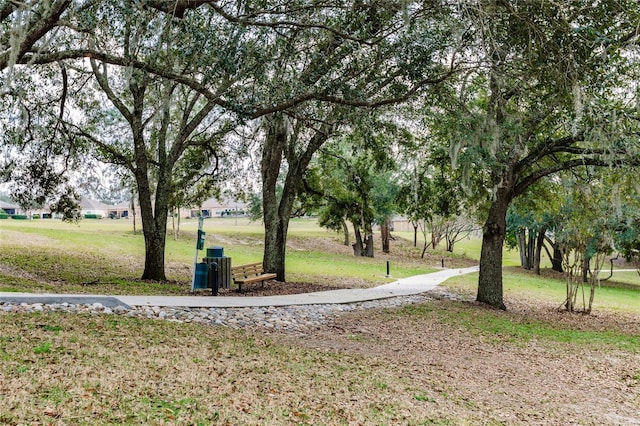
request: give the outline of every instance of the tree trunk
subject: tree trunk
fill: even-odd
[[[148,233],[144,227],[143,231],[145,238],[145,247],[146,251],[145,256],[145,268],[142,277],[143,280],[166,281],[166,277],[164,269],[165,249],[165,241],[166,233],[159,230],[154,230]]]
[[[537,238],[537,231],[530,229],[528,229],[527,242],[528,240],[527,247],[527,269],[530,270],[534,268],[534,264],[535,250]]]
[[[382,248],[383,253],[388,254],[390,253],[390,220],[389,218],[385,218],[381,225]]]
[[[276,273],[278,281],[285,282],[286,278],[285,271],[286,245],[286,240],[288,228],[289,217],[282,217],[277,214],[278,209],[276,207],[276,217],[268,221],[265,220],[265,239],[263,259],[263,265],[265,272],[271,272]]]
[[[527,252],[526,247],[526,232],[524,228],[518,228],[516,233],[516,237],[521,265],[522,269],[527,269],[527,261],[526,256]]]
[[[428,248],[428,244],[426,243],[426,239],[425,241],[421,255],[421,259],[423,259],[425,255]]]
[[[431,230],[431,246],[434,251],[439,243],[438,234],[435,228],[432,225]]]
[[[130,206],[131,214],[133,229],[133,234],[135,235],[137,234],[136,223],[136,214],[134,197],[134,193],[132,190],[131,195]]]
[[[361,230],[359,226],[354,223],[355,243],[351,245],[353,246],[354,256],[369,257],[374,257],[374,238],[372,230],[370,225],[368,226],[365,225],[365,229]],[[363,236],[363,230],[364,232],[364,239]]]
[[[511,192],[504,188],[499,188],[493,201],[490,208],[488,217],[483,228],[483,235],[478,286],[477,301],[488,304],[499,309],[506,309],[503,300],[502,262],[503,258],[503,245],[506,233],[506,212],[512,197]]]
[[[552,264],[552,270],[559,272],[564,272],[563,265],[563,253],[560,245],[553,241],[549,238],[545,238],[546,240],[553,249],[553,253],[550,252],[546,245],[543,245],[549,257]]]
[[[178,218],[175,216],[179,216],[176,212],[179,210],[175,208],[173,209],[172,210],[172,223],[173,237],[176,242],[179,238],[179,227],[177,223],[176,223]]]
[[[583,253],[583,257],[584,261],[582,267],[582,283],[586,283],[588,282],[588,278],[590,267],[590,261],[591,259],[587,257],[586,253]]]
[[[445,233],[446,251],[452,253],[453,253],[454,247],[457,240],[458,242],[458,237],[461,232],[461,228],[456,225],[454,221],[445,227]]]
[[[153,197],[148,184],[148,180],[146,176],[138,178],[139,198],[141,215],[143,227],[143,232],[145,243],[145,265],[142,279],[160,281],[166,281],[166,277],[164,267],[167,218],[167,210],[166,205],[162,209],[162,203],[156,203],[155,210],[152,206],[151,197]],[[156,191],[156,201],[160,200],[163,197]]]
[[[562,251],[559,245],[555,244],[553,246],[553,255],[551,259],[552,265],[552,270],[559,272],[564,272],[564,270],[562,264]]]
[[[453,253],[455,242],[456,241],[451,239],[447,239],[446,246],[446,251],[450,253]]]
[[[286,219],[280,217],[279,202],[276,190],[283,157],[283,151],[286,144],[287,134],[286,124],[282,116],[277,115],[272,117],[267,125],[267,130],[261,163],[262,187],[263,218],[265,230],[263,265],[265,272],[275,272],[279,281],[285,281],[285,271],[284,260],[286,253],[286,238],[282,228],[283,225],[288,226],[288,216]],[[282,223],[283,219],[287,222]]]
[[[355,224],[354,225],[355,243],[352,245],[354,253],[354,256],[362,256],[363,254],[363,245],[362,236],[359,227]]]
[[[366,237],[364,250],[363,252],[363,256],[373,258],[374,256],[374,237],[372,232],[368,232]]]
[[[543,227],[538,233],[536,241],[535,253],[533,261],[533,270],[535,274],[540,275],[541,252],[544,244],[546,233],[546,228]]]
[[[286,278],[285,273],[286,247],[288,227],[296,197],[301,186],[305,172],[314,154],[334,131],[330,124],[325,124],[310,139],[305,150],[301,153],[289,147],[301,142],[295,139],[289,140],[293,136],[289,133],[288,124],[283,116],[278,113],[269,117],[266,126],[266,135],[261,163],[263,206],[263,215],[265,230],[265,239],[263,261],[264,271],[276,273],[278,280],[284,282]],[[281,196],[277,197],[277,184],[282,162],[286,152],[288,168]]]
[[[345,220],[343,218],[342,222],[342,226],[343,230],[344,240],[343,244],[346,246],[349,246],[350,244],[350,236],[348,226]]]

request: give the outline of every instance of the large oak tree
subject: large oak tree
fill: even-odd
[[[440,127],[451,142],[454,163],[462,167],[469,187],[475,182],[475,196],[487,203],[484,225],[477,300],[504,310],[502,279],[502,253],[506,230],[506,214],[511,201],[522,194],[535,182],[560,171],[592,165],[607,166],[635,160],[638,152],[638,141],[626,126],[634,126],[625,116],[626,109],[623,74],[627,61],[619,49],[636,37],[638,6],[636,2],[599,2],[598,6],[578,1],[551,2],[543,1],[515,2],[495,0],[469,3],[465,11],[474,28],[466,36],[475,41],[475,49],[467,55],[478,60],[478,68],[452,87],[456,95],[448,100],[439,111],[449,110]]]

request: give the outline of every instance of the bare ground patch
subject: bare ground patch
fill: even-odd
[[[507,312],[493,310],[473,303],[438,299],[397,309],[375,309],[337,315],[331,323],[300,336],[258,329],[239,331],[207,325],[175,323],[110,316],[49,314],[27,315],[0,313],[0,392],[0,424],[207,424],[215,420],[220,424],[325,425],[421,424],[514,425],[629,425],[640,424],[640,354],[636,350],[597,342],[599,334],[616,333],[636,339],[640,334],[640,315],[599,312],[589,316],[558,312],[554,306],[530,299],[509,298]],[[481,332],[458,318],[477,318],[494,317],[523,326],[541,323],[549,328],[594,333],[594,342],[556,341],[533,333],[530,339],[505,331]]]
[[[472,424],[539,424],[640,425],[640,353],[591,344],[552,341],[534,338],[524,343],[507,335],[489,336],[472,333],[466,328],[449,324],[438,314],[414,316],[398,315],[392,311],[377,310],[343,314],[330,326],[312,333],[294,344],[320,351],[370,358],[388,367],[389,372],[424,393],[424,397],[437,401],[444,399],[452,401],[449,414],[458,419],[469,419]],[[640,316],[600,312],[590,316],[559,312],[555,307],[524,299],[508,300],[511,311],[498,314],[517,322],[539,321],[561,328],[594,332],[617,332],[632,336],[640,336]],[[434,300],[434,312],[449,311],[453,315],[470,310],[487,309],[474,303],[463,303],[446,300]],[[292,341],[289,336],[279,336],[282,340]]]

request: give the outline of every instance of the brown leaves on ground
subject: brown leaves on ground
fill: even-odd
[[[122,316],[47,314],[0,314],[0,353],[5,361],[0,366],[0,424],[161,424],[258,424],[395,425],[442,424],[629,425],[640,424],[640,357],[637,340],[640,332],[640,316],[608,312],[588,316],[557,312],[556,307],[533,300],[508,298],[509,312],[497,311],[473,303],[439,299],[397,309],[373,309],[336,315],[330,324],[300,335],[256,329],[245,331],[207,325],[136,319]],[[577,342],[549,339],[538,333],[529,339],[508,330],[482,331],[480,322],[491,325],[487,318],[522,326],[541,324],[552,330],[581,330],[598,338],[615,332],[636,340],[630,348],[595,342]]]
[[[359,311],[339,316],[331,326],[314,332],[294,344],[317,350],[375,359],[388,366],[388,370],[424,393],[424,398],[439,400],[443,397],[455,403],[449,407],[451,418],[469,420],[471,424],[535,424],[640,425],[640,355],[636,349],[628,351],[598,344],[597,333],[620,333],[637,339],[640,334],[640,315],[600,312],[589,316],[558,311],[557,307],[523,299],[508,299],[509,312],[495,311],[471,302],[463,303],[437,299],[425,306],[419,315],[406,315],[393,310]],[[578,330],[594,334],[594,341],[577,343],[534,338],[528,341],[505,334],[482,334],[460,325],[454,318],[473,314],[478,310],[489,310],[498,317],[519,324],[538,322],[560,329]]]

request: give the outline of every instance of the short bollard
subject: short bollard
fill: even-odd
[[[212,261],[209,265],[208,280],[212,290],[212,296],[217,296],[218,294],[217,263]]]
[[[386,262],[386,277],[390,277],[390,262],[388,259]]]

